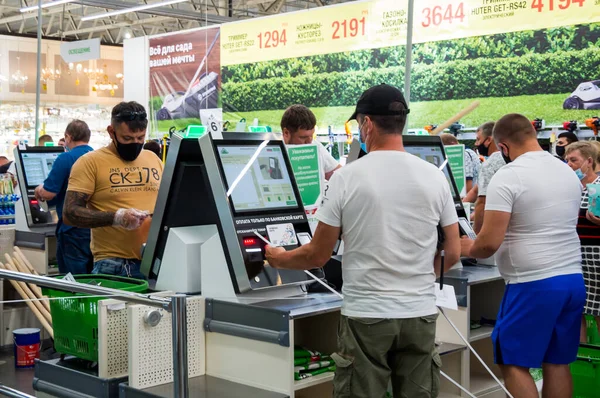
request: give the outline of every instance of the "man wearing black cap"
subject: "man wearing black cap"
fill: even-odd
[[[384,397],[391,377],[395,397],[436,397],[439,389],[439,367],[441,362],[434,343],[437,313],[434,285],[435,281],[434,261],[438,237],[437,228],[440,224],[446,236],[443,246],[446,266],[454,264],[459,260],[460,244],[456,213],[449,186],[443,173],[433,165],[406,152],[403,147],[402,133],[409,110],[401,91],[388,85],[378,85],[363,93],[351,118],[359,122],[361,140],[370,154],[334,173],[317,216],[319,222],[312,242],[292,251],[274,247],[266,247],[267,260],[272,267],[291,269],[310,269],[323,266],[329,258],[338,237],[342,234],[345,247],[342,266],[344,299],[339,330],[339,351],[332,356],[337,366],[334,387],[334,397]]]

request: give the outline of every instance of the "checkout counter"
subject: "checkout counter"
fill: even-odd
[[[56,239],[55,234],[57,219],[56,209],[45,202],[40,202],[35,198],[34,189],[45,181],[57,157],[64,152],[64,147],[30,147],[20,148],[14,149],[16,174],[21,197],[20,203],[16,203],[15,240],[15,245],[21,248],[38,273],[43,274],[52,274],[58,272],[57,268],[49,265],[56,263]]]
[[[204,296],[203,317],[205,374],[190,378],[190,396],[217,398],[236,396],[313,397],[331,397],[333,373],[326,373],[300,380],[294,380],[294,346],[301,346],[328,354],[337,350],[337,330],[342,302],[335,294],[311,291],[315,282],[300,271],[284,271],[271,268],[264,262],[264,244],[254,232],[287,248],[295,248],[310,240],[310,230],[284,144],[274,135],[225,133],[223,139],[213,140],[208,134],[196,140],[173,136],[142,262],[142,271],[157,289]],[[490,328],[471,332],[470,321],[474,317],[495,318],[504,285],[495,267],[477,265],[453,270],[446,274],[445,283],[455,286],[459,301],[459,311],[445,311],[471,341],[483,341],[491,335]],[[438,322],[437,340],[444,363],[443,371],[467,388],[479,393],[493,393],[493,385],[478,378],[480,374],[465,346],[446,321],[441,316]],[[139,389],[115,379],[111,383],[119,385],[120,398],[172,396],[172,384]],[[435,140],[415,145],[415,155],[422,151],[437,152],[439,164],[446,158],[439,137]],[[442,379],[442,397],[461,396],[457,389]],[[61,368],[64,379],[74,384],[75,372],[56,362],[51,369]],[[38,363],[37,382],[48,381],[53,375]],[[68,395],[54,394],[50,396],[84,396],[73,387]],[[449,168],[446,172],[452,187],[457,191]],[[482,350],[492,349],[488,338]],[[321,279],[326,275],[316,272]],[[429,153],[425,160],[433,159]]]
[[[49,265],[55,263],[56,245],[55,233],[57,218],[55,209],[37,201],[34,195],[34,189],[44,181],[51,169],[55,159],[65,150],[61,147],[27,147],[22,149],[15,148],[14,152],[15,160],[14,164],[18,186],[16,192],[21,197],[15,204],[15,225],[6,225],[6,234],[11,237],[0,252],[5,253],[13,253],[13,244],[21,249],[39,274],[50,274],[58,271]],[[1,333],[0,346],[14,345],[12,330],[30,327],[38,327],[44,330],[28,307],[23,304],[0,304],[0,329]],[[11,300],[21,298],[15,293],[9,293],[14,290],[7,281],[0,281],[0,297]],[[6,261],[2,253],[1,263]],[[12,238],[14,233],[14,243]]]
[[[335,352],[337,323],[342,300],[330,293],[306,293],[314,281],[301,271],[277,270],[265,265],[264,250],[265,243],[255,235],[255,231],[267,239],[292,250],[310,239],[310,229],[284,144],[274,135],[224,133],[223,140],[213,140],[207,135],[195,140],[173,137],[142,263],[142,272],[155,281],[157,289],[201,293],[206,299],[206,313],[204,324],[206,335],[206,375],[289,396],[315,396],[313,386],[331,392],[333,373],[294,382],[294,345],[301,345],[325,352]],[[316,275],[323,276],[321,270],[315,270]]]

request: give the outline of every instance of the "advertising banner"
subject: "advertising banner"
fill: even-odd
[[[151,110],[162,132],[171,127],[184,127],[190,119],[198,119],[197,108],[223,108],[223,125],[245,127],[245,121],[256,121],[259,126],[270,126],[277,132],[283,111],[290,105],[299,103],[310,107],[317,117],[317,130],[343,134],[345,122],[352,113],[357,100],[365,89],[384,82],[402,88],[404,84],[408,11],[408,0],[370,0],[342,4],[224,24],[219,27],[150,38]],[[521,112],[532,119],[543,118],[547,125],[559,125],[568,120],[582,121],[597,114],[600,106],[600,0],[415,0],[409,128],[420,129],[427,125],[439,124],[475,100],[480,101],[480,107],[459,122],[471,128],[500,117],[510,111]],[[205,72],[195,77],[198,67]]]
[[[220,31],[218,27],[149,38],[150,72],[150,115],[155,127],[153,130],[164,133],[173,127],[177,130],[184,129],[188,124],[200,124],[200,110],[219,108],[220,72]]]
[[[383,0],[379,1],[356,2],[330,7],[323,7],[296,13],[284,14],[272,17],[255,19],[222,25],[221,60],[223,66],[238,64],[339,52],[406,44],[408,0]]]

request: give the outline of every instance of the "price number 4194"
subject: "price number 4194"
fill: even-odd
[[[441,25],[443,22],[452,23],[456,20],[463,22],[465,17],[464,8],[464,3],[460,2],[454,9],[452,4],[448,4],[447,6],[443,7],[441,6],[427,7],[423,9],[423,14],[424,20],[422,23],[422,27],[428,27],[432,25],[437,26]]]
[[[557,5],[558,9],[565,10],[569,8],[573,4],[579,4],[579,7],[583,7],[585,0],[548,0],[548,10],[551,11],[555,10],[555,4]],[[540,12],[542,12],[546,4],[545,4],[544,0],[533,0],[531,8],[536,9]]]

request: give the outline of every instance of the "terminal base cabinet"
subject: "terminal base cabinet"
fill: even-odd
[[[457,311],[444,310],[446,314],[496,376],[502,381],[499,367],[494,364],[493,353],[493,347],[491,337],[493,326],[489,325],[483,325],[477,329],[470,330],[470,320],[480,321],[482,317],[489,320],[496,320],[505,285],[503,279],[495,279],[480,283],[468,285],[466,293],[466,307],[459,307]],[[494,398],[505,398],[505,393],[475,356],[467,349],[463,350],[443,356],[443,366],[442,370],[477,397]],[[461,345],[465,345],[446,319],[440,314],[437,325],[437,340]],[[442,392],[441,397],[466,397],[468,396],[442,377]]]
[[[337,351],[337,333],[340,309],[336,308],[329,311],[303,315],[295,318],[286,313],[282,313],[283,320],[289,322],[287,334],[289,345],[250,337],[245,332],[259,337],[258,328],[241,333],[207,332],[206,337],[206,353],[207,375],[295,397],[322,398],[333,396],[333,374],[326,374],[296,382],[293,377],[294,346],[298,345],[325,353],[331,353]],[[445,310],[446,314],[479,354],[487,365],[501,380],[499,368],[493,364],[493,349],[491,340],[492,326],[485,326],[470,331],[470,320],[496,319],[504,290],[504,282],[497,273],[495,277],[484,279],[472,284],[466,283],[466,306],[459,307],[457,311]],[[478,397],[493,398],[505,397],[503,391],[469,350],[445,318],[439,314],[436,337],[443,364],[442,370]],[[468,396],[441,376],[441,398]],[[240,330],[240,325],[236,324],[235,317],[229,317],[225,324],[230,323],[232,329]],[[254,311],[253,305],[248,305],[239,312]],[[275,311],[264,308],[273,316]]]
[[[198,264],[226,264],[218,231],[216,225],[179,227],[170,229],[156,285],[156,290],[166,290],[187,293],[197,293],[201,291],[201,268]]]
[[[331,397],[333,390],[333,373],[328,373],[300,381],[294,381],[294,345],[298,345],[326,353],[331,353],[337,351],[337,328],[340,314],[338,310],[333,312],[325,313],[298,319],[289,319],[289,347],[269,342],[251,340],[246,338],[218,333],[206,333],[206,353],[207,375],[216,377],[298,398],[302,397],[309,398]]]

